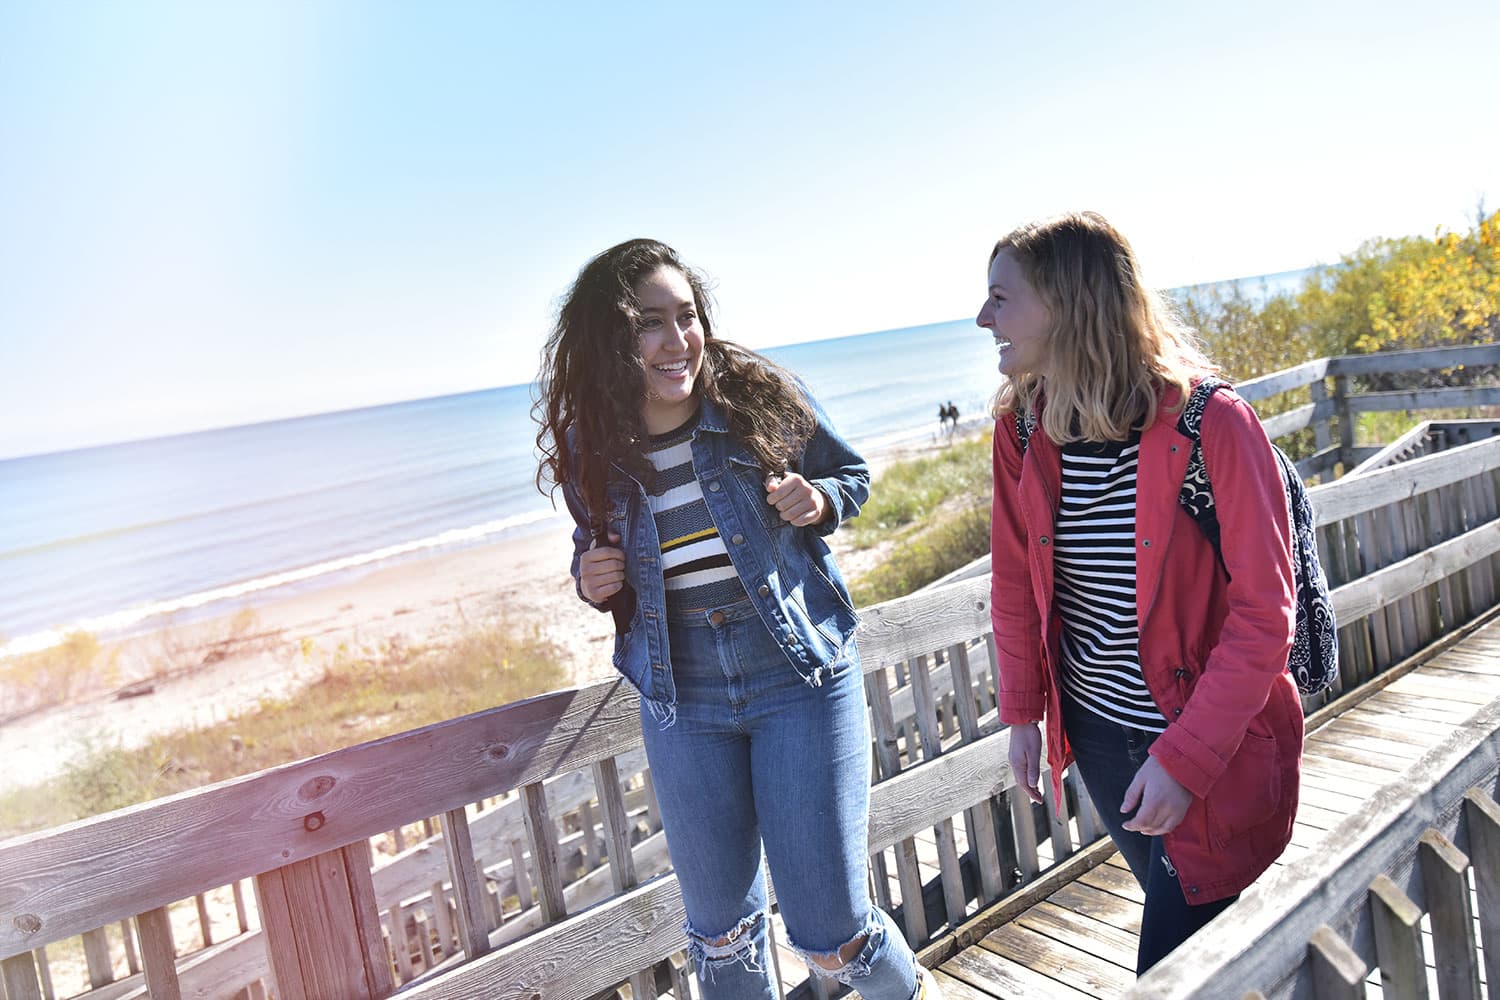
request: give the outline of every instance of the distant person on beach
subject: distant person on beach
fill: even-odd
[[[1286,671],[1295,613],[1287,500],[1274,454],[1254,410],[1227,387],[1199,395],[1201,410],[1184,406],[1194,385],[1218,370],[1143,280],[1129,242],[1099,215],[1085,212],[1023,226],[997,242],[989,258],[987,299],[976,321],[993,335],[1005,381],[997,399],[994,451],[992,618],[998,654],[999,717],[1011,727],[1009,758],[1018,783],[1038,803],[1043,721],[1056,801],[1064,768],[1076,761],[1090,797],[1145,893],[1137,969],[1142,973],[1234,901],[1286,848],[1297,808],[1304,717],[1295,684]],[[1206,473],[1221,530],[1217,548],[1179,501],[1182,491],[1204,488]],[[1178,424],[1201,417],[1201,452]]]
[[[956,405],[950,400],[946,406],[948,420],[950,421],[950,433],[957,430],[959,415],[959,411]]]
[[[904,1000],[937,994],[896,924],[869,898],[867,875],[870,744],[852,601],[823,538],[857,513],[868,494],[868,467],[834,429],[820,406],[790,374],[761,356],[715,336],[702,277],[659,241],[632,240],[600,253],[583,268],[562,305],[541,364],[538,446],[544,457],[536,481],[560,486],[575,523],[572,570],[581,599],[615,616],[615,667],[640,691],[642,732],[666,835],[687,913],[688,949],[705,998],[773,998],[763,846],[790,941],[816,972],[848,985],[870,1000]]]

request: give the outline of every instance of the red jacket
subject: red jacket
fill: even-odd
[[[1248,404],[1226,389],[1212,395],[1202,419],[1201,442],[1219,520],[1227,580],[1205,535],[1177,501],[1193,442],[1177,432],[1179,392],[1168,389],[1153,425],[1142,431],[1137,477],[1137,604],[1140,659],[1146,685],[1169,725],[1149,751],[1195,797],[1184,819],[1164,842],[1189,903],[1208,903],[1245,890],[1281,853],[1290,839],[1298,798],[1303,716],[1295,685],[1285,669],[1295,622],[1288,509],[1276,461],[1258,417]],[[1012,724],[1046,721],[1048,757],[1055,789],[1072,757],[1061,722],[1059,663],[1060,618],[1053,613],[1052,537],[1061,481],[1060,451],[1038,427],[1022,453],[1012,415],[997,420],[994,441],[992,620],[996,642],[1000,719]]]

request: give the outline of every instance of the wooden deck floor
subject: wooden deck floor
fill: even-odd
[[[1377,788],[1399,781],[1404,769],[1500,693],[1500,620],[1495,620],[1308,734],[1304,755],[1302,797],[1292,841],[1278,866],[1315,849],[1325,833],[1362,803]],[[1069,1000],[1118,996],[1132,985],[1144,895],[1118,853],[990,932],[982,941],[944,962],[935,973],[949,1000]]]

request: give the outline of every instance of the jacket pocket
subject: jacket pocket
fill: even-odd
[[[1281,788],[1281,771],[1277,743],[1274,738],[1247,731],[1238,750],[1210,791],[1205,803],[1209,837],[1217,847],[1224,848],[1235,838],[1270,819],[1279,804]]]

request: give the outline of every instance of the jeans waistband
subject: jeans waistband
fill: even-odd
[[[668,607],[665,616],[670,625],[709,628],[758,617],[758,613],[747,594],[736,601],[726,604],[702,608],[686,608]]]

